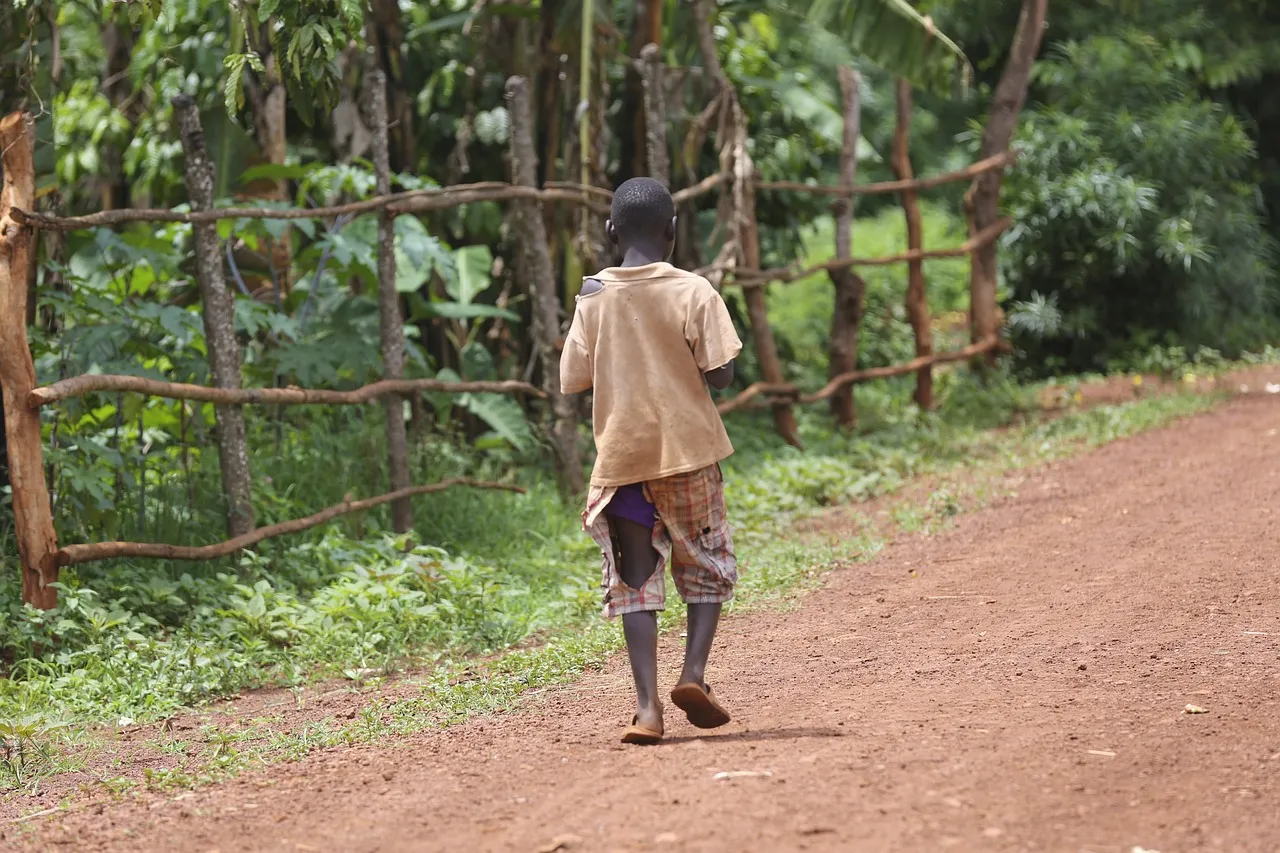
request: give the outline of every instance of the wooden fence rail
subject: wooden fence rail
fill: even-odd
[[[54,555],[55,566],[60,567],[86,562],[127,557],[134,557],[191,560],[206,560],[227,556],[250,547],[264,540],[309,529],[337,517],[420,495],[438,492],[457,486],[491,490],[500,490],[523,494],[526,490],[516,485],[463,478],[454,478],[427,485],[412,486],[362,500],[353,500],[349,496],[342,502],[307,517],[258,528],[248,533],[206,546],[180,546],[161,543],[143,543],[118,541],[70,545],[59,549]]]
[[[310,208],[288,207],[229,207],[198,211],[163,209],[117,209],[79,216],[61,216],[15,207],[10,213],[18,223],[48,230],[77,230],[139,222],[195,223],[233,219],[308,219],[355,215],[387,209],[397,215],[451,208],[471,203],[508,201],[520,199],[581,205],[606,213],[613,193],[605,188],[558,181],[546,183],[542,188],[515,185],[503,182],[484,182],[387,194],[345,204]],[[880,194],[910,189],[920,190],[971,179],[975,176],[1007,165],[1014,157],[1009,153],[989,158],[957,171],[911,181],[890,181],[842,187],[785,182],[755,182],[757,189],[798,192],[839,197]],[[718,173],[671,194],[677,205],[704,195],[732,180],[733,175]]]
[[[840,198],[861,195],[885,194],[906,191],[918,191],[930,189],[952,183],[970,180],[985,173],[1011,165],[1016,160],[1016,151],[1007,151],[974,163],[960,170],[929,177],[887,181],[842,187],[783,181],[757,182],[755,187],[762,190],[785,191],[825,195]]]
[[[157,397],[236,405],[300,405],[313,404],[342,405],[371,403],[388,394],[408,394],[429,392],[525,394],[542,399],[546,393],[531,384],[515,380],[451,382],[437,379],[417,379],[383,380],[350,390],[306,389],[297,387],[230,389],[166,381],[128,375],[87,374],[70,378],[32,390],[27,396],[28,406],[37,407],[97,392],[131,392]]]
[[[749,407],[756,398],[763,397],[802,404],[809,404],[826,400],[843,388],[855,384],[914,373],[937,364],[970,360],[978,356],[1002,349],[1006,344],[996,336],[955,351],[924,356],[899,364],[851,371],[833,378],[820,390],[806,394],[795,384],[761,382],[755,383],[730,399],[720,402],[716,408],[722,415]]]
[[[931,250],[913,250],[886,256],[867,258],[838,258],[802,269],[780,268],[761,270],[734,269],[734,277],[725,283],[747,288],[756,288],[766,286],[771,283],[789,283],[801,280],[817,273],[858,266],[880,266],[924,260],[967,256],[977,248],[988,244],[995,240],[1012,225],[1012,219],[1004,218],[955,247]]]

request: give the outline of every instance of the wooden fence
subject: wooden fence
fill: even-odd
[[[460,479],[410,486],[403,409],[404,396],[432,392],[488,392],[524,395],[550,403],[552,437],[566,490],[581,491],[583,467],[576,440],[578,410],[559,393],[557,344],[564,314],[549,255],[542,214],[543,203],[565,203],[606,214],[612,193],[604,188],[559,182],[536,187],[527,82],[517,77],[508,82],[513,180],[390,193],[385,78],[372,71],[365,106],[372,129],[377,196],[359,202],[316,208],[213,207],[214,176],[193,100],[176,98],[192,211],[127,209],[64,217],[34,212],[33,134],[30,116],[13,113],[0,121],[4,181],[0,193],[0,366],[10,478],[25,601],[42,608],[55,606],[58,568],[72,564],[127,556],[198,560],[231,554],[268,538],[307,529],[341,515],[390,502],[396,530],[411,527],[410,497],[455,486],[522,491],[509,484]],[[679,205],[719,189],[727,238],[716,262],[702,271],[719,286],[743,288],[756,351],[765,378],[718,404],[724,414],[755,405],[772,406],[783,439],[799,445],[789,407],[828,400],[843,426],[853,424],[852,385],[880,378],[916,373],[923,389],[932,365],[990,355],[1002,345],[992,336],[954,352],[933,354],[921,277],[912,314],[918,357],[902,365],[854,370],[862,291],[854,267],[906,263],[916,269],[925,259],[963,256],[993,242],[1009,222],[976,231],[959,247],[924,250],[918,228],[909,228],[909,251],[888,257],[858,258],[851,254],[852,201],[858,195],[901,193],[910,227],[915,192],[974,178],[1010,164],[1010,154],[996,156],[950,174],[918,179],[900,169],[898,181],[855,185],[858,127],[857,74],[842,70],[846,117],[840,186],[758,181],[745,147],[746,123],[731,88],[722,88],[716,102],[721,171],[673,194]],[[74,230],[149,221],[192,223],[213,387],[120,375],[82,375],[37,388],[25,324],[34,230]],[[224,492],[228,502],[228,540],[198,547],[126,541],[57,546],[44,467],[39,408],[70,398],[108,391],[214,403]],[[240,358],[231,323],[233,294],[224,281],[215,222],[243,218],[290,220],[363,214],[379,215],[378,274],[384,380],[353,390],[241,387]],[[392,224],[394,217],[482,201],[508,201],[520,258],[515,270],[533,305],[534,357],[542,362],[542,388],[520,381],[464,382],[402,378],[404,337],[396,290]],[[389,492],[360,501],[351,498],[308,517],[260,528],[254,526],[242,410],[243,405],[368,404],[379,400],[387,408]],[[768,284],[791,282],[825,271],[837,286],[837,320],[833,327],[833,365],[828,384],[809,393],[783,380],[763,298]],[[837,200],[837,258],[806,268],[760,269],[754,195],[758,190],[811,193]],[[648,93],[661,91],[651,50],[641,55]],[[666,127],[660,99],[646,95],[651,127]],[[899,157],[905,161],[907,135],[900,123]],[[974,281],[973,287],[994,287],[994,281]]]

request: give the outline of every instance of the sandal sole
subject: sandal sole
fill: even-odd
[[[675,686],[670,695],[671,701],[685,713],[690,723],[699,729],[713,729],[726,725],[731,719],[727,711],[716,702],[712,695],[695,684],[683,684]]]

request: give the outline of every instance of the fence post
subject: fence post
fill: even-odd
[[[983,159],[1008,151],[1027,92],[1032,67],[1040,47],[1045,27],[1048,0],[1024,0],[1007,62],[995,90],[980,149],[980,155]],[[998,335],[1000,320],[997,298],[997,253],[995,240],[991,240],[975,248],[971,256],[971,336],[975,343]],[[971,236],[997,223],[1000,188],[1004,166],[984,172],[977,177],[965,197],[965,206],[970,222]],[[993,349],[986,356],[987,364],[994,363],[995,353]]]
[[[834,291],[834,308],[832,320],[828,378],[833,378],[857,369],[858,334],[866,283],[851,266],[829,272]],[[838,70],[844,121],[840,167],[840,184],[851,189],[856,182],[858,141],[860,136],[860,73],[842,65]],[[835,238],[837,259],[852,258],[852,231],[854,220],[854,198],[851,194],[835,202],[836,223]],[[856,412],[852,385],[846,385],[831,396],[830,407],[838,426],[843,429],[852,429],[856,424]]]
[[[735,151],[736,157],[735,178],[740,184],[741,209],[734,213],[741,218],[740,247],[743,265],[750,270],[760,270],[759,234],[754,185],[754,165],[746,149],[746,119],[736,101],[732,103],[734,126],[731,131],[736,137]],[[768,316],[766,284],[760,286],[747,288],[744,294],[759,367],[766,382],[781,384],[786,381]],[[794,412],[789,404],[779,403],[771,407],[776,429],[785,442],[797,448],[803,448]]]
[[[909,277],[905,303],[906,311],[914,332],[916,357],[933,355],[932,329],[922,259],[915,259],[908,262]],[[910,180],[914,178],[909,149],[911,114],[913,103],[911,85],[906,79],[898,79],[896,89],[897,120],[892,150],[892,168],[898,180]],[[906,222],[908,251],[922,250],[922,220],[915,190],[907,189],[899,193]],[[930,410],[933,406],[932,368],[924,365],[917,375],[915,401],[922,410]]]
[[[537,357],[541,364],[543,387],[551,402],[553,417],[551,433],[561,487],[566,496],[579,497],[585,488],[582,460],[577,441],[578,414],[573,401],[560,392],[560,355],[557,345],[560,328],[560,303],[549,252],[541,202],[534,198],[518,198],[511,201],[510,216],[519,254],[516,273],[531,301],[532,329]],[[533,125],[527,79],[514,75],[507,81],[506,90],[510,120],[510,148],[513,185],[536,187],[537,157],[533,142]]]
[[[206,344],[215,387],[238,389],[242,386],[240,353],[234,330],[234,296],[226,286],[216,221],[193,223],[196,273],[202,297]],[[239,405],[215,404],[218,451],[223,490],[227,501],[228,531],[233,538],[255,529],[244,413]],[[195,100],[186,94],[173,98],[185,160],[185,180],[192,210],[211,210],[214,205],[215,167],[208,154]]]
[[[396,262],[394,248],[394,215],[385,208],[379,212],[377,258],[381,348],[384,365],[384,379],[402,379],[405,359],[404,327],[400,309],[400,298],[396,286]],[[372,133],[371,143],[378,196],[391,193],[386,74],[380,69],[372,69],[366,75],[366,121]],[[390,491],[398,491],[409,487],[408,445],[404,414],[404,400],[399,394],[388,394],[384,399]],[[405,497],[392,502],[392,522],[395,533],[407,533],[413,524],[411,500]]]
[[[12,113],[0,120],[0,161],[4,178],[0,190],[0,387],[3,397],[4,425],[9,482],[11,486],[16,535],[22,569],[22,601],[44,610],[56,606],[57,568],[53,558],[57,547],[44,466],[39,410],[27,404],[27,397],[37,384],[27,336],[28,278],[32,265],[33,230],[16,222],[10,215],[12,207],[34,210],[34,121],[28,113]]]
[[[667,144],[667,120],[662,62],[659,46],[651,43],[644,46],[636,63],[641,76],[645,116],[646,144],[647,175],[670,189],[670,161]]]

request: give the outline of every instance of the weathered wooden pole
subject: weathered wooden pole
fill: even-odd
[[[543,388],[551,402],[553,422],[550,431],[562,491],[570,498],[578,498],[585,490],[583,463],[577,441],[578,413],[573,401],[560,392],[560,354],[556,344],[560,330],[560,302],[549,251],[541,201],[534,199],[516,199],[511,202],[510,213],[512,228],[518,247],[517,277],[530,299],[535,350],[541,366]],[[537,167],[528,81],[514,75],[506,83],[506,94],[510,119],[510,147],[513,185],[536,187]]]
[[[18,549],[22,570],[22,601],[43,610],[56,606],[57,567],[53,560],[57,547],[43,458],[41,426],[38,409],[27,406],[27,396],[37,383],[27,335],[28,277],[32,264],[33,231],[30,227],[20,225],[9,215],[13,207],[34,210],[34,121],[28,113],[12,113],[0,120],[0,163],[4,177],[0,189],[0,388],[2,392],[7,463]]]
[[[728,78],[719,59],[714,34],[714,19],[716,8],[715,0],[694,0],[695,35],[703,61],[704,73],[714,90],[719,118],[718,142],[722,171],[732,172],[733,180],[721,193],[719,219],[728,225],[729,235],[718,262],[728,253],[736,264],[749,270],[760,270],[759,230],[756,209],[754,163],[748,151],[748,123],[732,83]],[[766,286],[746,288],[744,294],[756,357],[764,382],[785,383],[784,373],[768,317]],[[798,448],[802,446],[793,408],[785,403],[777,403],[772,409],[776,430],[785,442]]]
[[[642,82],[645,122],[646,161],[648,175],[670,189],[670,161],[667,143],[667,121],[664,86],[664,78],[660,50],[657,44],[651,43],[643,47],[636,63]]]
[[[905,304],[908,318],[914,333],[916,357],[933,355],[932,329],[922,259],[914,259],[908,262],[909,273]],[[909,152],[911,116],[913,102],[911,84],[904,78],[897,81],[896,94],[897,118],[891,156],[893,170],[898,180],[911,180],[914,176]],[[916,191],[908,189],[899,193],[906,223],[908,251],[922,250],[922,221]],[[932,369],[926,365],[918,372],[915,400],[920,409],[929,410],[933,407]]]
[[[980,158],[985,159],[1008,150],[1026,94],[1033,64],[1038,54],[1045,26],[1048,0],[1024,0],[1008,60],[995,90],[980,149]],[[998,334],[1000,322],[996,296],[997,280],[996,242],[992,241],[976,248],[972,255],[970,287],[971,303],[971,336],[975,343]],[[965,207],[969,218],[971,236],[993,225],[999,218],[998,204],[1003,168],[986,171],[976,179],[965,197]],[[993,350],[987,358],[990,363],[994,358]]]
[[[743,266],[751,270],[760,270],[759,226],[756,211],[754,164],[746,148],[747,122],[736,100],[732,103],[734,127],[729,132],[736,137],[734,181],[739,185],[735,189],[735,197],[742,206],[734,212],[740,222],[740,253]],[[767,287],[761,286],[744,289],[744,295],[757,359],[763,379],[770,383],[785,383],[785,376],[768,316]],[[794,447],[803,448],[794,411],[787,403],[776,403],[772,408],[775,427],[780,437]]]
[[[829,272],[834,291],[834,309],[832,319],[828,375],[831,379],[856,369],[858,349],[858,333],[866,284],[851,266]],[[842,148],[840,159],[840,182],[842,187],[852,188],[855,183],[858,162],[857,150],[860,133],[860,96],[861,76],[855,69],[842,66],[838,70],[843,116]],[[854,197],[850,195],[841,198],[834,204],[836,257],[840,259],[852,257],[852,230],[854,222]],[[852,385],[846,385],[832,396],[829,405],[838,426],[848,431],[856,426],[856,412]]]
[[[240,353],[234,330],[234,296],[226,286],[216,221],[193,223],[196,273],[202,297],[205,337],[214,384],[218,388],[239,389],[242,385]],[[240,536],[255,529],[244,414],[238,405],[215,405],[218,451],[223,490],[227,501],[227,526],[231,537]],[[210,210],[214,207],[215,167],[207,151],[196,102],[190,95],[178,95],[173,99],[185,161],[185,179],[192,211]]]
[[[379,214],[377,256],[381,349],[384,365],[383,378],[393,380],[402,378],[405,360],[405,341],[399,294],[396,288],[396,263],[394,247],[394,215],[384,208]],[[377,195],[386,195],[391,192],[388,117],[385,73],[380,69],[371,69],[366,76],[365,120],[372,133],[371,145],[375,172]],[[390,491],[399,491],[409,487],[410,479],[407,436],[403,397],[389,393],[384,399]],[[392,502],[393,531],[407,533],[413,526],[412,505],[408,496]]]

